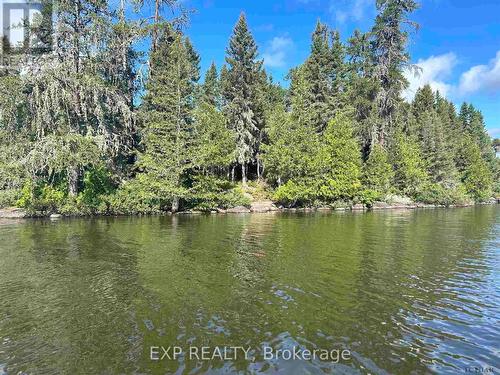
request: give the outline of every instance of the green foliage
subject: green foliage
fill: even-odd
[[[395,193],[420,201],[447,205],[473,199],[477,201],[487,200],[494,190],[500,195],[500,164],[493,147],[500,147],[487,134],[482,113],[465,102],[457,115],[454,104],[427,86],[418,89],[412,104],[402,100],[410,58],[407,49],[409,31],[415,26],[408,17],[417,7],[415,0],[378,0],[375,26],[367,33],[355,32],[345,45],[338,33],[319,21],[312,36],[310,53],[305,62],[289,72],[290,88],[285,90],[266,73],[244,13],[239,17],[226,52],[226,63],[218,73],[214,62],[207,71],[203,84],[198,84],[200,57],[182,31],[187,12],[170,22],[157,14],[150,23],[127,20],[124,2],[115,13],[106,1],[80,1],[78,7],[67,1],[57,2],[61,30],[68,30],[57,37],[58,54],[37,53],[24,60],[34,62],[22,67],[22,72],[0,72],[0,207],[16,202],[33,214],[62,213],[66,215],[127,214],[158,214],[185,209],[210,210],[250,204],[250,200],[273,199],[286,206],[340,205],[359,201],[369,206]],[[142,61],[137,41],[148,34],[153,42],[146,61]],[[145,85],[136,70],[144,62],[148,69]],[[240,172],[241,167],[242,186],[233,185]],[[33,35],[45,31],[32,29]],[[173,5],[163,0],[157,4]]]
[[[115,193],[107,198],[109,202],[109,209],[111,213],[120,215],[157,214],[166,211],[167,206],[172,202],[170,200],[159,197],[157,191],[153,188],[155,187],[149,188],[146,180],[143,175],[139,175],[136,179],[128,181],[120,186]]]
[[[82,205],[92,210],[99,212],[107,212],[107,206],[106,197],[110,195],[115,191],[115,187],[112,181],[111,175],[107,169],[101,166],[102,167],[93,168],[86,172],[84,176],[84,188],[77,201]]]
[[[277,202],[287,207],[304,206],[310,206],[317,198],[318,194],[314,184],[307,180],[303,180],[296,182],[293,180],[289,180],[283,185],[278,188],[273,195],[273,199]]]
[[[353,197],[357,194],[361,187],[361,155],[359,149],[358,142],[354,136],[354,129],[352,121],[347,114],[337,114],[334,119],[330,121],[325,131],[323,145],[318,156],[321,167],[321,184],[319,188],[319,196],[326,201],[332,201],[342,199],[348,199]]]
[[[470,136],[464,136],[460,147],[460,151],[458,157],[457,164],[461,173],[461,179],[468,194],[476,201],[484,201],[491,197],[493,184],[493,178],[492,173],[488,166],[487,162],[481,157],[481,151],[478,144],[474,142],[473,138]]]
[[[214,176],[204,176],[200,175],[195,178],[188,203],[191,208],[204,211],[216,210],[217,208],[221,208],[225,209],[237,206],[250,206],[250,199],[244,195],[243,190],[226,180],[221,179]]]
[[[166,198],[171,204],[171,208],[175,213],[179,208],[179,201],[186,193],[187,188],[184,183],[185,174],[192,166],[194,156],[192,147],[193,123],[194,84],[198,74],[198,66],[194,64],[190,53],[191,49],[189,42],[182,34],[170,27],[166,27],[163,31],[159,44],[152,56],[152,68],[153,72],[147,86],[148,91],[144,99],[141,109],[141,115],[144,126],[143,133],[143,144],[145,151],[140,155],[139,165],[143,171],[142,181],[151,188],[150,193],[155,193],[160,201]]]
[[[292,114],[285,112],[284,107],[278,107],[270,117],[269,124],[268,135],[269,143],[262,146],[263,152],[262,159],[266,167],[268,178],[279,185],[287,182],[292,179],[300,178],[314,174],[314,159],[318,153],[320,147],[319,138],[315,131],[314,127],[303,123]]]
[[[379,201],[384,197],[381,193],[380,191],[376,190],[369,189],[365,189],[361,191],[360,191],[358,195],[358,198],[361,203],[369,207],[371,207],[372,206],[374,202]]]
[[[214,170],[218,168],[229,166],[234,161],[235,157],[233,146],[234,144],[234,138],[232,133],[226,126],[225,116],[213,105],[208,102],[202,102],[197,108],[194,113],[195,123],[195,132],[193,137],[195,141],[193,157],[193,164],[197,167],[203,170]]]
[[[28,213],[37,214],[48,214],[58,212],[61,206],[63,206],[67,192],[63,186],[58,188],[47,184],[45,181],[36,181],[28,180],[22,189],[21,196],[17,203],[17,206],[26,209]]]
[[[416,201],[425,203],[430,204],[434,204],[447,206],[455,204],[460,204],[467,203],[468,199],[465,190],[462,185],[455,188],[444,188],[441,184],[433,183],[428,183],[423,187],[421,191],[417,193],[415,197]]]
[[[392,152],[392,160],[395,172],[394,179],[396,188],[403,194],[412,197],[414,197],[421,191],[428,180],[428,174],[425,167],[425,164],[419,144],[411,138],[405,138],[400,134],[396,136]]]
[[[21,190],[19,189],[11,189],[7,190],[0,190],[0,208],[11,207],[15,206],[21,197]]]
[[[235,138],[236,160],[241,167],[243,183],[247,182],[247,170],[248,164],[256,160],[261,132],[264,124],[263,111],[263,104],[259,99],[264,77],[262,73],[262,61],[258,61],[258,48],[248,26],[245,16],[242,12],[234,29],[227,51],[226,61],[230,68],[220,77],[226,80],[223,84],[226,105],[224,109],[230,129],[234,132]]]
[[[388,155],[384,148],[380,144],[375,144],[373,147],[368,159],[364,165],[363,176],[363,185],[368,189],[377,192],[382,196],[389,193],[394,176],[394,173],[391,165],[388,159]]]

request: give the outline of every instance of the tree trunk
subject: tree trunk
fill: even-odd
[[[155,8],[154,23],[153,27],[152,44],[152,52],[156,51],[158,42],[158,31],[160,15],[160,0],[156,0],[155,3]]]
[[[261,172],[260,159],[258,155],[257,158],[257,178],[259,182],[261,179]]]
[[[78,186],[79,172],[77,167],[70,167],[68,171],[68,190],[69,196],[75,197],[78,193]]]
[[[233,165],[231,169],[231,180],[233,184],[235,181],[235,168],[237,168]]]
[[[247,184],[247,164],[248,163],[244,162],[241,167],[242,169],[242,183],[245,187]]]
[[[178,212],[179,208],[179,199],[178,197],[174,197],[172,201],[172,204],[171,209],[172,213],[174,213]]]

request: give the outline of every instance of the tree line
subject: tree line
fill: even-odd
[[[249,192],[258,191],[287,207],[333,205],[342,202],[370,204],[399,194],[420,202],[446,204],[486,200],[500,191],[499,162],[480,111],[466,102],[459,109],[429,86],[418,89],[412,102],[403,101],[402,92],[409,86],[404,73],[418,68],[411,65],[407,47],[410,34],[417,26],[409,18],[418,5],[414,0],[377,0],[377,14],[373,27],[367,32],[356,31],[344,42],[339,33],[319,20],[312,34],[310,52],[305,62],[289,71],[287,89],[276,83],[266,71],[244,13],[240,14],[226,50],[225,64],[219,68],[213,63],[201,80],[200,57],[185,32],[189,12],[173,0],[155,0],[151,16],[141,1],[120,1],[116,10],[105,0],[55,0],[42,7],[53,16],[53,22],[32,22],[29,37],[45,48],[33,48],[33,42],[13,47],[4,39],[3,51],[17,49],[16,65],[3,65],[0,72],[0,206],[17,205],[32,212],[76,214],[110,214],[174,212],[185,209],[211,210],[250,204]],[[135,18],[127,15],[130,5],[136,10]]]

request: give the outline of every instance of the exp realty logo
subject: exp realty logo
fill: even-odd
[[[52,38],[52,7],[50,3],[45,0],[0,0],[0,35],[1,39],[0,48],[0,65],[8,65],[11,61],[10,57],[20,53],[34,53],[50,50]]]

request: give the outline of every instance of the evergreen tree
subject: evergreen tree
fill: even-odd
[[[257,61],[258,52],[256,43],[248,28],[246,16],[242,13],[236,25],[228,47],[226,61],[230,65],[226,75],[225,71],[223,77],[227,81],[223,83],[225,99],[227,103],[225,110],[230,128],[234,131],[236,140],[236,150],[237,162],[241,167],[243,185],[247,183],[249,163],[255,162],[263,119],[259,117],[259,107],[258,98],[261,75],[262,61]]]
[[[139,176],[141,183],[157,197],[162,207],[169,203],[172,212],[176,212],[179,208],[181,198],[187,195],[186,174],[193,165],[193,113],[194,83],[198,76],[198,67],[194,65],[187,39],[179,32],[167,26],[162,32],[157,48],[151,55],[152,73],[147,85],[147,93],[144,98],[141,110],[144,125],[143,140],[145,150],[140,159],[139,164],[143,170],[143,174]]]
[[[264,151],[263,158],[267,173],[266,175],[271,181],[276,182],[279,187],[291,180],[297,183],[304,179],[312,177],[313,171],[313,159],[318,152],[319,148],[319,138],[315,131],[314,127],[302,122],[293,114],[285,112],[284,106],[279,106],[271,116],[269,123],[270,124],[268,132],[269,144],[263,147]]]
[[[324,134],[323,145],[319,154],[319,158],[322,167],[321,174],[322,178],[319,190],[319,194],[322,199],[326,201],[332,201],[353,198],[359,190],[361,186],[361,156],[359,151],[358,142],[354,135],[354,127],[348,115],[343,113],[338,113],[329,123]]]
[[[121,85],[121,81],[116,78],[118,60],[107,61],[104,57],[109,55],[107,48],[114,44],[118,35],[114,30],[114,22],[106,2],[94,0],[58,0],[52,3],[54,11],[56,39],[54,37],[53,54],[32,55],[32,63],[24,66],[23,81],[26,85],[28,106],[30,110],[28,127],[32,133],[33,141],[27,164],[33,176],[52,178],[56,174],[66,174],[68,191],[71,196],[78,195],[83,170],[99,163],[104,159],[111,168],[115,168],[118,160],[129,153],[135,126],[134,117],[131,106],[130,92]],[[123,79],[128,82],[128,76]]]
[[[377,142],[384,146],[386,139],[396,121],[396,113],[402,90],[406,87],[407,82],[403,74],[404,70],[409,67],[410,57],[407,51],[408,33],[405,27],[409,25],[414,28],[415,24],[408,20],[408,14],[417,9],[417,3],[413,0],[377,0],[378,14],[372,32],[372,42],[374,50],[376,68],[375,76],[381,84],[377,97],[377,105],[380,121],[377,131]]]
[[[195,166],[203,171],[204,174],[211,173],[215,175],[221,170],[225,170],[235,159],[234,140],[234,135],[227,127],[224,115],[220,110],[220,83],[218,77],[216,66],[213,62],[205,76],[205,80],[202,86],[202,95],[194,114],[195,122],[195,131],[194,138],[196,143],[195,160]]]
[[[394,177],[394,173],[391,165],[388,159],[388,154],[384,148],[380,144],[375,144],[370,153],[369,157],[364,165],[363,182],[364,187],[365,187],[376,192],[382,196],[386,194],[390,191],[391,185]]]
[[[340,39],[338,32],[333,32],[325,25],[318,21],[316,28],[312,36],[311,53],[304,65],[304,78],[309,85],[307,95],[302,98],[307,102],[303,105],[308,108],[310,119],[315,125],[320,133],[323,131],[337,109],[341,109],[345,103],[345,87],[344,80],[346,75],[345,58],[345,51]]]
[[[396,188],[403,194],[414,198],[422,190],[429,180],[425,162],[418,142],[411,137],[408,137],[398,132],[393,143],[392,156],[391,158],[395,173],[394,178]]]
[[[221,92],[217,68],[213,61],[211,65],[206,73],[204,82],[202,86],[202,102],[207,103],[217,108],[220,108],[221,102],[221,97],[220,99]]]
[[[360,139],[363,152],[363,158],[367,158],[371,147],[377,134],[378,111],[374,105],[379,88],[378,80],[374,76],[374,54],[370,44],[370,33],[364,34],[355,29],[354,35],[348,40],[347,52],[349,61],[347,66],[348,70],[348,76],[347,89],[348,101],[355,111],[355,117],[357,121],[357,134]]]
[[[460,152],[458,156],[457,164],[461,175],[462,181],[467,192],[471,197],[478,201],[482,201],[487,199],[491,196],[493,180],[492,181],[493,176],[487,164],[481,155],[481,151],[479,146],[470,135],[465,135],[460,145]]]
[[[417,127],[423,153],[431,180],[447,188],[455,186],[457,182],[456,169],[454,163],[454,159],[452,142],[456,140],[448,138],[449,127],[444,124],[442,119],[436,111],[436,97],[429,85],[427,85],[417,91],[413,104],[413,112],[416,119]]]

